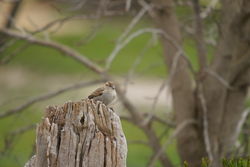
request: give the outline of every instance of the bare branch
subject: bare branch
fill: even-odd
[[[83,0],[79,1],[76,1],[73,7],[69,9],[72,11],[79,10],[84,6],[87,1],[88,0]],[[74,1],[73,0],[73,2],[74,2]]]
[[[161,148],[160,142],[157,137],[155,133],[152,129],[147,126],[143,126],[142,123],[143,117],[130,102],[127,98],[123,93],[120,87],[117,87],[117,94],[118,94],[121,101],[124,107],[130,112],[132,121],[135,125],[142,129],[148,138],[150,147],[156,152]],[[160,156],[160,160],[163,165],[171,167],[173,166],[171,163],[171,162],[166,154],[161,154]]]
[[[215,9],[215,7],[218,2],[218,0],[211,0],[209,4],[205,10],[199,15],[201,15],[201,19],[202,17],[203,19],[207,17],[211,12],[214,7]]]
[[[25,34],[21,34],[10,30],[2,29],[0,32],[1,32],[9,36],[23,40],[25,40],[33,44],[36,44],[53,48],[62,53],[72,58],[78,62],[79,62],[90,69],[99,74],[101,74],[104,72],[103,69],[96,64],[91,61],[85,56],[76,51],[65,45],[54,42],[37,39],[34,37],[30,35]]]
[[[162,125],[166,126],[170,128],[175,128],[176,126],[176,124],[172,121],[166,120],[159,117],[155,115],[153,115],[151,120],[149,121],[155,121],[162,124]],[[141,124],[138,124],[139,122],[132,121],[134,120],[130,117],[122,115],[120,115],[121,120],[123,120],[133,123],[133,124],[138,126],[139,125]],[[145,117],[149,117],[147,116],[151,113],[143,113],[144,118]]]
[[[45,31],[52,27],[56,25],[59,25],[58,30],[60,26],[61,26],[67,21],[72,20],[70,19],[84,18],[84,19],[89,17],[84,15],[82,16],[77,15],[75,16],[70,16],[63,18],[57,19],[53,21],[50,22],[34,31],[31,32],[31,35],[34,35],[41,32],[44,32],[46,38],[48,35]],[[9,62],[16,54],[25,49],[30,45],[28,44],[24,44],[15,51],[8,56],[3,58],[0,63],[5,64]],[[12,41],[11,40],[9,44],[5,46],[0,48],[0,51],[4,50],[7,46],[8,47],[13,44],[13,43],[17,41],[15,40]],[[30,21],[35,27],[39,27],[37,25],[30,20]],[[94,33],[89,34],[92,35],[87,37],[93,38],[92,37],[95,32],[94,30]],[[90,18],[94,18],[94,16],[89,16]],[[56,30],[52,32],[54,33]],[[47,39],[46,41],[48,41]]]
[[[200,16],[200,7],[199,0],[192,0],[193,4],[194,15],[195,19],[194,18],[195,34],[195,39],[198,52],[198,57],[200,66],[200,70],[202,73],[205,67],[206,69],[207,64],[206,51],[205,46],[205,42],[203,38],[203,27],[202,20]]]
[[[56,19],[48,23],[36,30],[32,32],[31,33],[31,34],[35,34],[41,32],[42,32],[49,29],[50,28],[56,25],[62,26],[64,24],[68,21],[72,20],[87,19],[99,19],[100,17],[100,15],[96,14],[92,14],[90,15],[75,15],[69,16],[62,18]],[[104,16],[112,16],[117,14],[118,15],[124,14],[122,13],[104,13],[103,17]]]
[[[171,44],[173,44],[176,49],[178,49],[181,53],[180,55],[186,60],[188,64],[191,71],[191,72],[195,73],[194,69],[193,69],[191,64],[182,48],[173,38],[162,30],[157,28],[144,28],[135,32],[130,35],[121,43],[115,47],[115,48],[112,52],[110,56],[108,57],[106,65],[106,69],[108,69],[111,65],[112,62],[117,55],[120,51],[123,48],[132,40],[137,37],[145,33],[149,33],[158,34],[162,35],[165,39],[171,42]]]
[[[105,74],[103,69],[101,67],[94,63],[86,57],[65,45],[60,44],[55,42],[46,41],[34,38],[34,37],[29,35],[25,35],[8,30],[4,29],[0,31],[9,36],[20,39],[25,40],[31,43],[50,47],[55,49],[62,53],[66,54],[66,55],[87,67],[95,72],[99,74],[106,80],[113,80],[113,78],[107,74]],[[128,110],[132,116],[133,120],[140,120],[140,114],[137,113],[135,108],[123,94],[120,87],[118,85],[117,87],[117,92],[124,105]],[[10,114],[17,112],[30,105],[34,103],[33,99],[28,102],[16,108],[0,114],[0,118],[4,117]],[[38,97],[38,101],[41,98],[41,97]],[[42,95],[42,100],[44,98]],[[36,99],[35,102],[37,101]],[[139,122],[141,121],[136,121]]]
[[[125,30],[122,34],[118,39],[116,45],[114,49],[111,53],[109,57],[107,58],[106,63],[106,68],[107,70],[110,66],[113,60],[116,56],[119,51],[126,45],[125,41],[124,37],[125,38],[134,27],[140,20],[144,15],[148,9],[149,8],[142,8],[139,12],[133,19]],[[122,43],[123,39],[125,44]],[[133,38],[128,41],[128,42],[133,39]],[[130,37],[126,38],[129,39],[129,38]]]
[[[3,58],[0,62],[0,63],[5,64],[9,63],[11,59],[12,59],[18,54],[25,49],[27,49],[29,47],[30,43],[26,43],[24,44],[18,48],[8,55],[9,56],[3,57]]]
[[[22,112],[22,111],[35,103],[46,100],[53,97],[63,93],[67,91],[77,89],[88,86],[99,83],[103,82],[105,80],[94,80],[96,81],[92,81],[86,82],[86,81],[71,85],[61,89],[48,93],[41,95],[31,99],[25,103],[13,109],[8,110],[4,112],[0,113],[0,119],[14,114]]]
[[[152,33],[152,30],[149,28],[144,28],[146,29],[141,29],[135,32],[130,35],[122,42],[117,44],[112,52],[108,58],[107,57],[106,64],[106,70],[109,69],[114,59],[120,51],[122,49],[132,40],[137,37],[145,33]]]
[[[182,59],[183,57],[186,62],[190,71],[194,74],[196,73],[192,66],[192,65],[186,54],[182,48],[183,47],[179,44],[180,43],[176,41],[178,40],[176,39],[172,36],[162,29],[157,29],[157,33],[156,31],[155,34],[161,34],[164,39],[165,39],[173,45],[177,50],[178,51],[182,52],[181,53]],[[140,5],[144,7],[145,8],[149,6],[151,6],[151,8],[149,8],[148,12],[151,17],[156,20],[158,20],[157,14],[156,14],[154,10],[153,10],[155,6],[154,5],[154,4],[151,5],[147,3],[147,2],[143,0],[139,0]],[[163,0],[162,2],[164,2]],[[167,3],[169,3],[168,1]]]
[[[164,152],[166,148],[179,133],[188,126],[193,124],[197,124],[197,121],[195,120],[187,120],[185,121],[177,126],[177,127],[170,137],[169,136],[166,142],[165,142],[159,151],[155,153],[153,157],[148,164],[147,167],[154,167],[154,165],[156,161],[163,152],[164,154]]]
[[[7,29],[12,27],[14,21],[12,21],[16,19],[15,18],[21,5],[22,1],[23,0],[19,0],[17,1],[16,1],[13,3],[11,11],[7,17],[8,19],[6,25],[5,23],[5,28],[7,28]]]
[[[213,154],[211,148],[211,144],[208,128],[209,124],[208,126],[208,118],[207,114],[208,114],[207,108],[207,104],[203,93],[203,88],[201,84],[199,85],[200,89],[198,91],[198,97],[200,101],[203,113],[203,133],[205,145],[206,151],[208,155],[209,160],[212,161],[213,161],[214,157],[213,159]]]
[[[117,41],[118,43],[124,40],[125,38],[129,33],[141,19],[145,14],[149,8],[149,7],[147,8],[142,8],[138,13],[132,20],[129,25],[125,28],[125,30],[118,39]]]
[[[133,123],[134,123],[132,119],[130,118],[132,117],[121,115],[119,116],[121,120],[127,121]]]
[[[13,45],[17,40],[15,39],[13,39],[9,41],[5,41],[3,45],[1,45],[0,50],[0,52],[2,52],[7,48]],[[1,41],[0,40],[0,42],[1,42]]]
[[[80,46],[86,44],[92,40],[96,35],[98,31],[97,31],[100,27],[102,24],[103,23],[99,22],[98,23],[94,25],[91,29],[91,31],[92,32],[88,33],[89,34],[78,41],[76,43],[77,46]]]
[[[145,124],[145,125],[149,123],[152,118],[154,114],[154,113],[159,97],[163,91],[166,86],[170,84],[175,73],[177,68],[177,65],[182,53],[181,50],[179,50],[174,57],[174,59],[171,67],[170,72],[168,79],[163,82],[158,91],[155,97],[154,98],[153,104],[151,110],[151,111],[148,117],[144,120],[143,124]]]
[[[242,129],[242,127],[246,120],[250,112],[250,109],[248,108],[246,109],[244,109],[246,110],[242,113],[241,118],[238,123],[236,129],[236,131],[235,136],[239,136],[240,133]]]
[[[132,0],[126,0],[126,3],[125,10],[128,11],[130,10]]]
[[[60,52],[65,54],[71,58],[79,62],[90,69],[99,74],[106,80],[114,80],[112,79],[114,78],[107,74],[105,74],[103,69],[79,53],[72,49],[64,45],[53,42],[50,42],[38,39],[26,34],[22,34],[7,30],[0,31],[7,35],[20,39],[25,40],[31,43],[50,47],[59,51]],[[149,139],[149,142],[151,147],[155,152],[161,148],[160,142],[158,140],[156,135],[152,129],[148,129],[148,127],[146,126],[141,125],[142,121],[142,116],[131,103],[123,93],[119,85],[116,88],[118,94],[121,101],[124,106],[129,112],[131,114],[131,118],[134,123],[143,130]],[[41,98],[41,97],[36,98],[38,99],[33,99],[19,107],[2,114],[0,114],[0,118],[5,116],[8,115],[18,112],[17,110],[21,110],[26,107],[32,104]],[[169,159],[166,155],[161,154],[160,157],[162,164],[166,164],[170,166],[172,166],[172,165]],[[124,41],[125,43],[129,41],[130,39],[135,37],[145,32],[137,32],[136,34],[132,34],[129,38]],[[146,29],[145,31],[151,32],[158,29]],[[44,98],[42,95],[42,99]]]
[[[155,109],[159,98],[164,89],[168,83],[167,81],[169,80],[164,80],[157,92],[155,97],[153,98],[153,102],[150,112],[147,117],[147,118],[144,119],[143,124],[146,125],[149,123],[152,118],[154,114]]]
[[[21,128],[11,132],[7,135],[11,136],[14,136],[19,135],[27,131],[35,128],[36,126],[36,124],[32,124],[24,127],[21,127]]]
[[[5,142],[3,150],[0,150],[0,155],[4,155],[7,151],[11,151],[10,150],[13,145],[13,142],[15,137],[24,133],[35,128],[36,126],[36,124],[32,124],[24,127],[22,127],[16,130],[11,132],[8,134],[7,135],[4,139]]]
[[[205,71],[206,72],[215,78],[223,85],[227,88],[230,89],[234,89],[227,81],[218,74],[210,69],[206,68]]]
[[[57,19],[48,23],[40,28],[39,28],[31,33],[34,34],[42,32],[49,29],[50,28],[56,25],[57,24],[61,25],[67,21],[72,19],[77,16],[68,16],[68,17]]]
[[[163,119],[155,115],[153,115],[152,118],[152,120],[156,121],[164,125],[169,127],[170,128],[175,128],[176,126],[176,124],[174,122]]]
[[[139,140],[131,140],[127,142],[129,143],[127,144],[137,144],[135,145],[139,144],[147,146],[149,145],[149,143],[145,141]]]
[[[140,54],[138,55],[136,59],[131,66],[131,67],[128,72],[126,79],[125,77],[124,86],[124,93],[125,95],[127,91],[127,87],[131,79],[134,74],[136,67],[140,64],[142,60],[145,55],[146,51],[149,49],[153,42],[153,41],[151,38],[146,45],[142,50]]]

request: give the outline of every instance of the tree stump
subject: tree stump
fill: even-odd
[[[45,116],[40,124],[38,125],[36,133],[36,153],[25,165],[25,167],[126,167],[127,145],[125,136],[122,129],[120,119],[115,112],[100,102],[95,102],[91,100],[84,100],[79,102],[68,102],[61,106],[49,106],[46,110]]]

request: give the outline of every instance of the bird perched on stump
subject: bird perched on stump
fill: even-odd
[[[97,89],[92,93],[88,96],[88,99],[92,99],[96,101],[100,101],[106,105],[107,106],[113,102],[116,98],[116,92],[114,83],[110,81],[109,81],[107,82],[106,82],[104,86]]]

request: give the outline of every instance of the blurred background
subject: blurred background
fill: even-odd
[[[172,110],[172,99],[169,88],[168,76],[170,71],[166,64],[163,56],[164,52],[160,35],[153,33],[139,33],[146,28],[156,28],[154,22],[146,15],[146,11],[140,10],[140,5],[133,5],[133,2],[128,1],[112,3],[109,7],[113,10],[104,10],[102,5],[111,1],[93,1],[89,4],[86,0],[58,1],[34,0],[2,0],[0,4],[0,29],[13,29],[22,35],[32,34],[35,38],[50,42],[52,41],[66,46],[80,53],[103,68],[107,65],[107,59],[113,54],[117,55],[112,62],[108,71],[122,87],[127,97],[141,113],[152,113],[167,122],[174,127],[175,117]],[[35,152],[35,131],[36,125],[42,119],[45,108],[49,105],[60,105],[68,101],[78,101],[86,97],[95,89],[103,84],[103,81],[89,86],[66,91],[52,97],[38,100],[34,102],[31,101],[42,95],[56,91],[83,81],[99,80],[100,76],[73,59],[48,46],[34,45],[26,41],[11,37],[2,35],[0,55],[1,59],[0,72],[0,113],[13,110],[17,110],[28,102],[32,104],[15,113],[0,118],[0,166],[7,167],[22,167]],[[143,167],[148,165],[153,153],[147,142],[147,138],[142,130],[135,125],[126,120],[122,120],[123,127],[128,143],[128,150],[127,167]],[[177,0],[174,4],[174,11],[180,23],[180,28],[183,39],[183,50],[195,71],[199,70],[196,44],[193,38],[193,23],[194,15],[192,6],[189,1]],[[206,43],[207,59],[211,62],[217,44],[218,34],[217,22],[220,15],[221,4],[217,1],[211,2],[207,0],[200,0],[201,12],[204,16],[204,39]],[[160,143],[164,143],[171,135],[174,129],[168,127],[158,121],[152,122],[152,128],[159,139]],[[182,163],[177,152],[176,140],[172,139],[164,150],[174,166],[178,166]],[[115,110],[121,117],[130,115],[118,100],[113,106]],[[155,166],[162,166],[158,159]]]

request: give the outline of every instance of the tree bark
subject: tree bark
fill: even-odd
[[[166,63],[170,70],[173,64],[178,63],[171,81],[171,90],[173,101],[173,106],[175,113],[177,125],[189,119],[197,120],[198,125],[189,125],[177,138],[178,150],[182,160],[188,161],[190,167],[200,166],[201,158],[209,155],[208,146],[210,150],[216,167],[220,166],[220,159],[230,153],[238,137],[239,133],[237,128],[239,123],[242,118],[244,107],[244,101],[246,97],[247,91],[250,81],[249,77],[250,73],[250,0],[222,0],[222,8],[220,28],[220,36],[213,62],[210,66],[206,67],[206,70],[211,70],[231,86],[230,88],[224,85],[215,77],[205,72],[198,79],[194,80],[195,76],[191,77],[190,69],[186,60],[182,56],[176,61],[175,57],[178,51],[177,47],[173,45],[173,41],[163,38],[162,40],[164,51],[164,55]],[[172,0],[153,0],[154,6],[154,20],[161,29],[165,32],[181,47],[182,45],[182,39],[174,9],[174,4]],[[207,127],[201,122],[204,121],[204,106],[207,112]],[[206,129],[208,133],[209,146],[205,141],[207,137],[203,134]],[[204,96],[204,104],[201,104],[200,93]]]
[[[177,19],[175,13],[174,8],[174,4],[172,0],[154,0],[155,12],[155,16],[154,20],[160,28],[175,41],[171,41],[168,39],[162,37],[162,42],[164,50],[164,56],[166,63],[170,70],[171,70],[174,63],[177,63],[170,85],[172,95],[173,103],[173,108],[175,112],[175,115],[177,126],[187,120],[198,120],[198,115],[196,110],[195,91],[193,81],[191,76],[189,67],[187,62],[183,56],[181,56],[176,60],[177,53],[179,52],[179,48],[174,45],[173,46],[173,42],[177,44],[182,49],[182,39]],[[177,143],[178,151],[182,160],[188,161],[190,165],[195,167],[200,166],[201,158],[206,156],[206,152],[200,127],[198,124],[189,124],[177,137]]]
[[[211,70],[218,74],[219,76],[229,84],[231,88],[226,87],[222,84],[214,77],[210,75],[206,75],[203,82],[204,94],[207,102],[209,131],[210,138],[212,149],[217,167],[220,160],[219,159],[227,155],[231,152],[234,145],[238,137],[237,126],[242,118],[242,114],[244,110],[244,103],[247,93],[247,89],[249,85],[250,81],[249,77],[250,57],[250,4],[249,0],[222,0],[222,9],[220,29],[220,36],[216,53],[215,52],[214,60],[211,66]]]
[[[100,166],[105,167],[126,167],[127,145],[125,136],[122,129],[120,118],[115,113],[115,112],[100,102],[95,103],[91,100],[84,100],[79,102],[68,102],[61,106],[51,106],[46,109],[46,113],[44,118],[37,128],[36,137],[36,155],[31,158],[26,164],[25,167],[81,167],[96,167]]]

